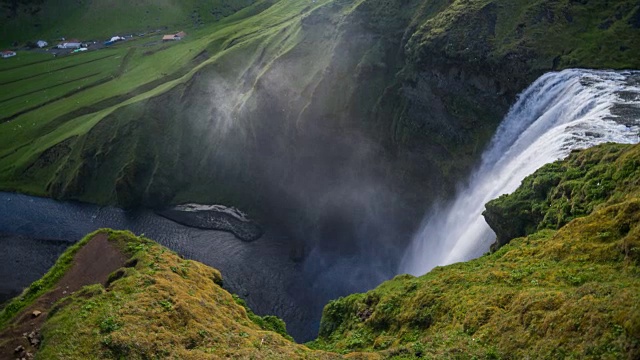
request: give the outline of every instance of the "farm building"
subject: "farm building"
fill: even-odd
[[[42,48],[48,45],[48,43],[46,41],[42,40],[38,40],[36,43],[39,48]]]
[[[82,44],[79,42],[66,42],[58,45],[58,48],[63,49],[77,49],[82,47]]]
[[[125,40],[125,38],[120,36],[112,36],[111,39],[105,42],[104,43],[105,46],[113,45],[115,43],[122,40]]]
[[[180,40],[186,36],[187,34],[183,31],[181,31],[175,34],[164,35],[162,39],[163,41],[167,41]]]
[[[2,58],[7,58],[11,57],[16,56],[16,52],[8,50],[5,50],[4,52],[3,50],[1,54]]]

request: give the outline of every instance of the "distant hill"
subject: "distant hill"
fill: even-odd
[[[22,44],[28,41],[36,41],[40,39],[51,41],[63,37],[83,40],[99,40],[109,38],[113,35],[135,34],[160,29],[175,29],[179,27],[196,27],[211,23],[229,15],[257,1],[258,0],[216,0],[212,1],[200,0],[165,0],[161,1],[147,0],[136,1],[116,0],[102,0],[19,1],[5,1],[0,11],[0,46],[9,46],[15,42]],[[18,3],[15,12],[10,3]]]

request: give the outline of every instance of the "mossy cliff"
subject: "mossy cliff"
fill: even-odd
[[[0,340],[1,358],[8,358],[17,346],[21,346],[41,359],[141,359],[164,358],[187,359],[250,358],[261,359],[304,358],[333,359],[338,355],[311,350],[292,342],[286,332],[284,321],[272,316],[261,317],[252,313],[240,299],[223,290],[220,272],[197,262],[183,259],[176,254],[152,241],[126,232],[107,230],[101,230],[89,235],[78,244],[65,253],[48,274],[29,288],[0,312],[1,325]],[[87,263],[84,251],[104,237],[107,244],[123,255],[120,268],[113,271],[106,279],[91,278],[92,267],[107,265],[98,260],[94,263]],[[35,333],[29,340],[32,346],[22,336],[22,331]],[[52,305],[41,299],[51,299],[52,295],[57,301]],[[31,314],[35,309],[43,313],[34,319]],[[86,285],[80,288],[73,288],[79,280]],[[82,279],[75,278],[74,274],[81,274]],[[65,289],[70,290],[58,295],[54,295]],[[12,357],[24,356],[16,352]],[[40,325],[29,325],[35,321]]]
[[[361,204],[358,196],[345,196],[366,185],[379,195],[380,208],[396,208],[418,216],[430,199],[447,196],[471,168],[517,93],[544,72],[569,67],[617,68],[640,68],[639,23],[640,9],[634,1],[617,1],[615,5],[597,1],[418,0],[406,1],[361,0],[357,1],[327,0],[319,1],[271,1],[245,2],[246,7],[221,21],[205,20],[182,44],[151,49],[134,45],[118,73],[95,96],[88,90],[56,102],[1,122],[10,136],[0,142],[0,188],[56,197],[127,206],[156,206],[186,201],[225,202],[266,215],[281,214],[282,219],[305,217],[314,221],[323,218],[325,204],[328,209],[352,206],[347,212],[356,213],[370,204]],[[136,73],[142,65],[152,68],[176,63],[152,77]],[[182,6],[201,9],[190,1]]]
[[[356,294],[330,302],[324,309],[319,338],[309,345],[315,348],[343,352],[356,351],[375,351],[383,358],[502,358],[506,359],[537,358],[638,358],[640,351],[640,187],[636,164],[640,159],[640,147],[608,144],[571,154],[569,159],[549,165],[527,178],[519,190],[492,203],[493,212],[502,214],[503,218],[522,219],[527,236],[511,239],[497,251],[473,261],[436,268],[422,277],[401,275],[364,294]],[[534,216],[530,214],[531,203],[549,211]],[[540,194],[529,187],[535,184],[545,190]],[[567,210],[567,202],[572,203],[573,212]],[[606,191],[596,191],[599,186],[606,187]],[[551,206],[545,206],[547,199],[551,199]],[[503,204],[518,204],[502,208]]]
[[[593,148],[588,151],[574,151],[565,161],[548,164],[523,180],[522,185],[512,194],[502,196],[487,203],[484,215],[487,222],[497,234],[496,248],[503,245],[512,238],[528,235],[542,229],[558,229],[577,217],[588,215],[597,209],[622,202],[630,198],[638,197],[640,189],[640,158],[638,148],[621,145],[609,144]]]

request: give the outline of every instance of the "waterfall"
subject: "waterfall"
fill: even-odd
[[[502,122],[482,157],[481,164],[473,173],[466,186],[458,191],[454,200],[447,204],[436,206],[427,213],[419,230],[415,235],[401,263],[400,272],[421,275],[435,267],[476,258],[488,251],[495,238],[495,234],[486,223],[481,215],[487,202],[503,194],[510,193],[517,189],[523,179],[545,164],[566,157],[572,149],[581,149],[608,142],[625,143],[637,143],[640,123],[640,72],[597,71],[576,69],[544,74],[521,94]]]

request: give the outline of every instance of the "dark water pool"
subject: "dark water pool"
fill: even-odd
[[[129,230],[138,235],[142,234],[188,258],[199,261],[219,269],[223,275],[225,286],[228,290],[245,298],[252,309],[259,314],[274,314],[286,320],[289,332],[297,339],[303,341],[315,337],[321,310],[321,306],[306,284],[304,265],[293,261],[289,258],[291,241],[268,230],[259,240],[250,243],[241,241],[228,232],[189,228],[157,215],[150,211],[128,212],[118,208],[66,202],[17,194],[0,192],[0,297],[4,300],[15,295],[46,272],[65,249],[91,231],[104,227]]]

